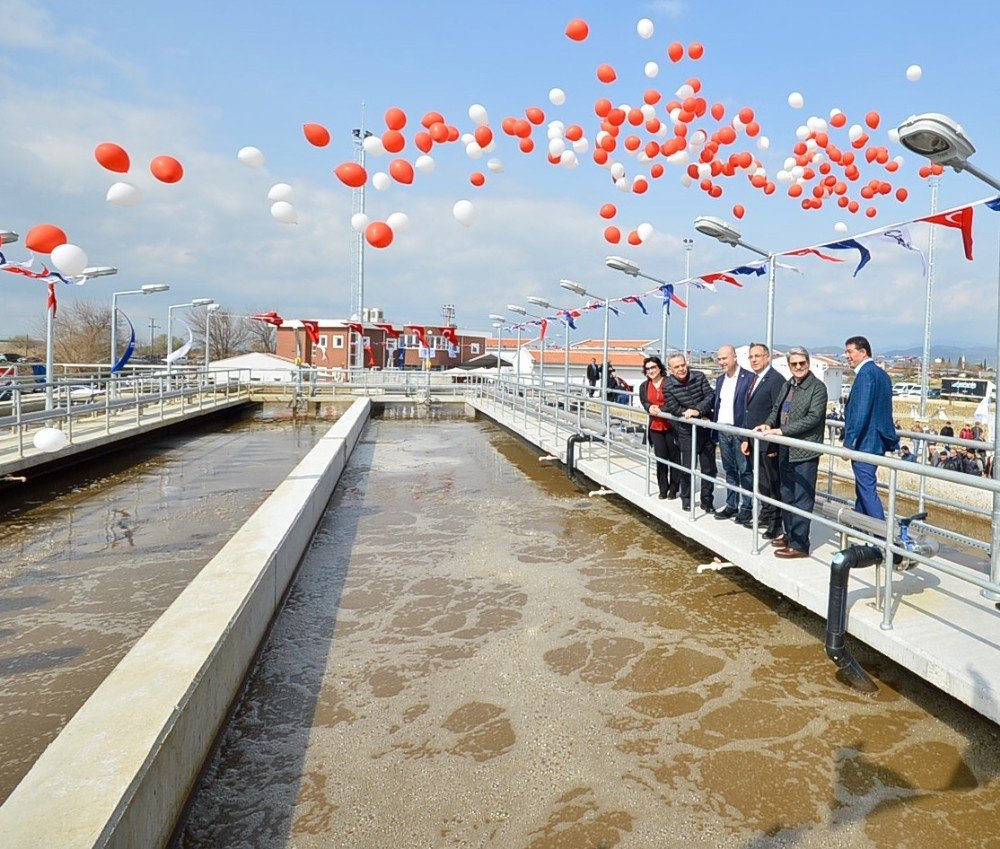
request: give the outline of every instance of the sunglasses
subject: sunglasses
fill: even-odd
[[[658,368],[660,367],[654,364],[652,364],[644,367],[644,371],[656,370],[660,369]]]
[[[789,361],[788,364],[789,366],[794,368],[808,366],[808,361],[802,360],[804,361]]]

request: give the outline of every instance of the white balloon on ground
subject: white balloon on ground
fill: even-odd
[[[468,113],[471,120],[478,125],[486,125],[488,122],[488,114],[486,108],[480,104],[474,104],[469,107]]]
[[[106,201],[120,206],[127,207],[136,205],[141,199],[141,192],[137,187],[130,183],[126,182],[116,182],[109,187],[106,197]]]
[[[239,161],[248,167],[257,168],[264,166],[265,158],[263,152],[258,148],[251,146],[245,146],[238,151],[237,156]]]
[[[921,79],[922,75],[922,67],[914,64],[909,66],[906,70],[906,77],[908,81],[915,82]]]
[[[386,151],[380,137],[376,135],[371,135],[364,138],[362,144],[363,148],[367,154],[375,156],[385,155]]]
[[[284,201],[290,203],[294,200],[294,190],[288,183],[275,183],[269,190],[267,196],[268,200],[275,202]]]
[[[384,172],[377,172],[372,175],[372,184],[375,189],[379,191],[386,191],[390,186],[392,181],[388,174]]]
[[[418,156],[414,163],[414,168],[423,173],[430,173],[434,171],[435,165],[435,161],[430,155],[423,154]]]
[[[359,212],[351,215],[351,227],[357,232],[363,233],[370,222],[369,215]]]
[[[459,223],[466,227],[470,227],[473,220],[475,212],[472,203],[467,200],[460,200],[455,203],[452,211],[455,218]]]
[[[566,100],[565,92],[559,88],[552,88],[548,95],[550,103],[556,106],[560,106],[564,104]]]
[[[52,427],[44,427],[35,433],[32,441],[36,449],[48,453],[53,453],[63,449],[68,445],[68,438],[62,430]]]
[[[644,73],[646,77],[651,79],[656,77],[659,72],[659,67],[657,63],[649,60],[644,67]]]
[[[410,227],[410,220],[408,214],[401,212],[394,212],[387,217],[385,223],[396,233],[406,232]]]
[[[802,94],[796,91],[792,91],[788,96],[787,100],[788,104],[791,108],[798,109],[802,108],[804,104],[804,99]]]
[[[273,218],[279,222],[285,224],[298,224],[297,213],[293,205],[286,201],[278,201],[272,204],[270,212]]]
[[[67,277],[80,275],[87,266],[87,254],[76,245],[65,243],[53,249],[50,255],[52,263],[60,273]]]
[[[487,168],[490,172],[499,174],[504,172],[504,166],[502,160],[498,158],[490,158],[487,163]]]
[[[643,18],[638,21],[636,27],[638,35],[643,39],[647,39],[651,38],[654,32],[654,24],[649,18]]]
[[[653,232],[653,226],[647,222],[643,222],[635,229],[640,240],[644,242],[647,241]]]
[[[848,228],[845,222],[837,222],[834,226],[835,231],[838,233],[848,233]]]

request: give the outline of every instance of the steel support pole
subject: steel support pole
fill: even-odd
[[[46,411],[54,409],[54,392],[52,384],[54,377],[54,327],[55,309],[54,304],[50,303],[47,308],[46,333],[46,380],[45,407]]]
[[[610,418],[608,404],[608,367],[609,345],[609,317],[610,313],[609,298],[604,297],[604,318],[602,355],[603,355],[601,396],[602,402],[602,417],[605,433],[606,446],[610,452],[609,440],[610,436]]]
[[[936,227],[928,226],[927,277],[925,292],[925,315],[923,345],[921,365],[921,385],[919,413],[922,421],[927,422],[927,417],[931,352],[932,295],[933,289]],[[934,215],[937,210],[938,187],[940,181],[938,176],[932,176],[929,181],[931,191],[930,214]],[[923,511],[925,506],[926,478],[921,475],[919,483],[918,501],[917,512]],[[921,447],[917,461],[922,464],[928,461],[925,443],[921,442]]]
[[[775,306],[776,270],[776,259],[774,255],[770,255],[768,259],[769,269],[768,279],[767,302],[766,329],[765,333],[766,337],[766,344],[770,354],[773,350],[773,335]]]
[[[995,584],[1000,583],[1000,493],[994,493],[992,497],[992,526],[990,557],[990,580]],[[1000,391],[997,391],[998,397],[994,405],[994,411],[992,439],[994,446],[994,462],[993,475],[994,479],[1000,479],[1000,419]],[[998,238],[998,301],[996,306],[997,322],[997,358],[994,376],[1000,371],[1000,238]],[[1000,601],[1000,593],[985,589],[981,591],[982,596],[994,601]],[[998,382],[994,380],[995,388]]]

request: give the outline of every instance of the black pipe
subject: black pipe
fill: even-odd
[[[566,450],[566,460],[565,467],[567,476],[572,478],[575,472],[574,447],[578,442],[589,442],[594,441],[594,436],[580,433],[578,434],[573,434],[567,439]]]
[[[847,599],[849,570],[879,564],[883,559],[883,550],[873,545],[853,545],[835,554],[831,564],[829,599],[825,644],[826,654],[838,667],[837,678],[857,690],[868,693],[877,692],[877,686],[851,654],[846,645]]]

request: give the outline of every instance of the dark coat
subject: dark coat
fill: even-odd
[[[734,402],[734,427],[746,427],[745,418],[747,395],[755,376],[752,371],[739,367],[737,374],[737,381]],[[716,380],[715,389],[715,396],[712,415],[712,422],[718,422],[718,417],[721,406],[721,390],[725,376],[725,372]]]
[[[668,375],[665,380],[665,398],[664,409],[669,415],[681,417],[686,409],[698,409],[701,419],[710,420],[714,406],[715,394],[704,374],[690,369],[687,383],[682,383],[672,375]],[[678,432],[690,434],[691,425],[685,422],[675,422]]]
[[[752,395],[748,397],[743,427],[750,429],[765,423],[768,419],[780,393],[783,397],[785,379],[772,366],[760,381]]]
[[[785,425],[780,424],[781,408],[788,393],[794,385],[794,381],[790,379],[784,383],[766,423],[769,427],[780,427],[784,436],[823,444],[824,439],[828,394],[825,384],[810,371],[792,396],[789,422]],[[789,460],[793,463],[814,459],[820,453],[802,448],[789,448]]]

